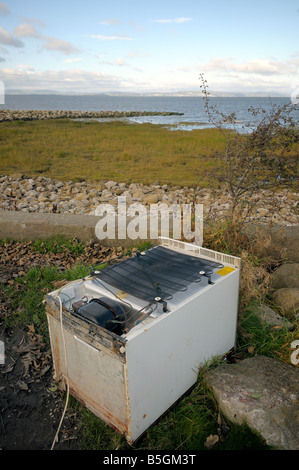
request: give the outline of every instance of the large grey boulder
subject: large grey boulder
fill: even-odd
[[[287,263],[280,266],[274,271],[272,275],[271,288],[277,290],[283,288],[290,288],[299,287],[299,263]]]
[[[282,225],[278,224],[273,226],[269,230],[269,226],[258,223],[253,223],[245,226],[243,232],[254,242],[257,238],[266,240],[269,239],[268,251],[274,259],[277,254],[277,260],[281,259],[282,250],[289,262],[299,263],[299,224],[295,225]]]
[[[260,319],[262,323],[270,327],[288,328],[292,328],[292,324],[288,321],[288,319],[280,315],[272,309],[267,305],[261,304],[256,307],[255,312]]]
[[[295,316],[299,313],[299,287],[292,287],[288,288],[282,288],[275,291],[272,296],[275,305],[279,307],[284,315]]]
[[[291,450],[299,450],[299,368],[265,356],[256,356],[234,364],[222,364],[207,374],[206,379],[213,392],[223,414],[232,422],[239,424],[246,422],[250,428],[259,433],[264,439],[267,445],[278,449]]]

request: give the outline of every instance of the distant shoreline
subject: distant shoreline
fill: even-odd
[[[0,112],[34,111],[59,111],[64,112],[68,111],[77,112],[110,113],[97,115],[93,114],[93,118],[107,117],[110,119],[114,117],[111,113],[126,113],[114,115],[118,118],[127,118],[138,123],[147,123],[171,126],[178,126],[185,125],[185,130],[201,129],[211,127],[210,117],[207,112],[202,95],[187,96],[165,95],[167,94],[142,96],[137,94],[112,94],[85,95],[39,94],[7,95],[5,99],[5,104],[0,104]],[[244,124],[254,127],[256,119],[249,110],[254,109],[263,109],[269,113],[274,105],[280,106],[288,103],[289,99],[281,97],[242,97],[238,96],[232,97],[217,97],[212,94],[210,95],[211,103],[220,114],[226,116],[235,115],[236,119],[233,125],[226,122],[223,126],[242,132],[244,131]],[[74,118],[83,118],[91,116],[78,114]],[[45,115],[42,119],[49,119]],[[194,123],[191,127],[189,123]]]
[[[21,120],[31,121],[34,120],[61,119],[76,119],[99,118],[120,118],[146,116],[181,116],[185,113],[171,112],[139,111],[83,111],[43,110],[18,110],[0,109],[0,122],[6,121]]]
[[[140,98],[147,97],[181,97],[186,98],[191,97],[201,97],[203,96],[202,92],[181,92],[165,93],[161,92],[143,93],[110,92],[102,93],[66,93],[43,90],[34,93],[30,92],[23,92],[19,90],[6,92],[6,96],[53,96],[57,97],[62,96],[81,96],[85,97],[92,96],[99,97],[103,96],[126,97],[136,97]],[[262,92],[245,93],[229,92],[223,92],[211,91],[209,97],[226,98],[269,98],[267,97],[276,98],[289,98],[291,96],[272,93]]]

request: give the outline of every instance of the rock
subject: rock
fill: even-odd
[[[125,196],[127,205],[135,201],[147,205],[155,204],[161,201],[170,206],[174,204],[184,204],[203,203],[205,221],[225,218],[230,208],[230,197],[223,187],[217,190],[172,186],[156,182],[150,185],[144,185],[140,183],[119,183],[112,180],[96,182],[89,181],[77,182],[70,181],[64,182],[41,176],[30,178],[20,174],[10,176],[0,175],[0,209],[9,210],[15,210],[20,202],[24,203],[31,207],[35,206],[33,198],[37,199],[37,212],[50,212],[53,203],[57,204],[70,197],[76,201],[88,199],[88,206],[84,208],[86,214],[93,212],[100,203],[115,202],[118,196]],[[298,234],[299,226],[295,217],[294,204],[298,204],[299,194],[286,191],[282,191],[274,195],[280,206],[283,202],[289,219],[292,223],[287,225],[278,210],[277,217],[277,225],[279,229],[275,236],[279,236],[276,243],[277,247],[277,259],[281,259],[281,247],[285,249],[288,259],[299,263],[299,239]],[[252,198],[260,203],[260,210],[256,212],[256,216],[251,215],[247,217],[251,224],[257,219],[263,222],[263,227],[268,227],[267,222],[273,220],[273,211],[271,212],[269,205],[274,196],[272,192],[263,191],[258,197],[254,196]],[[70,117],[73,112],[56,111],[54,112],[44,112],[49,119],[56,116],[61,117]],[[72,207],[69,205],[71,213],[81,213],[83,209],[76,204]],[[40,111],[30,112],[30,119],[40,119]],[[269,246],[272,256],[274,248]],[[48,202],[51,206],[43,204]],[[89,113],[83,113],[88,117]]]
[[[92,198],[98,195],[98,190],[94,188],[92,190],[91,188],[88,192],[88,196],[91,198]]]
[[[299,287],[294,287],[290,288],[282,288],[275,291],[272,296],[275,303],[282,311],[283,313],[291,315],[293,314],[296,315],[299,311]]]
[[[136,188],[138,189],[133,190],[132,194],[132,198],[135,200],[136,200],[140,201],[144,196],[144,192],[140,189]]]
[[[126,204],[130,204],[132,201],[132,197],[130,191],[126,190],[122,193],[122,197],[125,197],[126,199]]]
[[[117,182],[113,181],[109,181],[105,183],[106,188],[110,190],[111,189],[115,187],[116,185],[117,187]]]
[[[38,196],[38,192],[34,190],[29,190],[31,191],[28,191],[26,196],[30,198],[37,198]]]
[[[159,199],[158,194],[156,193],[148,193],[143,197],[142,202],[144,204],[148,204],[148,205],[157,203]]]
[[[124,188],[118,187],[115,192],[116,196],[119,196],[124,192]]]
[[[12,194],[12,190],[9,186],[8,188],[6,188],[3,194],[7,196],[11,196]]]
[[[119,111],[80,111],[47,110],[43,111],[39,110],[10,110],[2,109],[0,112],[0,121],[27,120],[34,120],[57,119],[66,118],[70,119],[101,118],[117,118],[122,117],[122,118],[135,116],[170,115],[182,115],[182,113],[170,112],[132,111],[131,112]]]
[[[58,201],[57,200],[58,198],[56,193],[52,193],[49,195],[49,199],[51,202],[55,202],[56,205]]]
[[[277,313],[272,309],[269,306],[261,304],[263,305],[258,306],[255,311],[262,323],[263,323],[270,326],[290,328],[292,326],[290,322],[288,320]]]
[[[78,201],[86,201],[88,199],[88,195],[86,193],[82,192],[83,193],[77,193],[74,197],[75,200]]]
[[[246,422],[250,428],[259,433],[264,439],[267,445],[284,450],[299,450],[299,412],[298,408],[299,392],[299,370],[295,367],[272,358],[261,356],[256,356],[234,364],[222,364],[207,374],[206,379],[214,394],[224,415],[232,422],[239,424]]]
[[[27,208],[27,203],[20,203],[18,206],[18,208],[19,210],[25,208]]]
[[[271,288],[275,290],[282,288],[286,288],[299,287],[299,263],[290,263],[288,264],[284,264],[278,267],[274,272],[272,276]]]
[[[108,199],[113,197],[113,193],[107,189],[104,189],[102,192],[102,194],[100,198],[101,201],[108,201]]]
[[[45,202],[49,200],[49,197],[44,193],[40,193],[38,197],[38,201],[43,202]]]

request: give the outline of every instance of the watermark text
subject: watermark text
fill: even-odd
[[[6,364],[5,363],[5,349],[4,342],[0,340],[0,365]]]
[[[94,214],[100,218],[96,225],[95,232],[98,239],[102,240],[106,238],[114,240],[117,232],[117,239],[156,239],[160,236],[165,237],[170,237],[174,239],[181,239],[182,235],[186,240],[195,242],[202,246],[203,236],[203,204],[173,204],[169,206],[166,204],[152,204],[148,207],[140,203],[134,203],[127,206],[126,197],[119,195],[117,206],[110,204],[102,204],[97,207]]]

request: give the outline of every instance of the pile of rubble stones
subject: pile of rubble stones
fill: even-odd
[[[20,174],[0,176],[0,209],[4,210],[28,212],[55,212],[65,214],[87,214],[94,215],[97,207],[102,204],[110,204],[116,207],[119,201],[119,196],[125,197],[126,204],[140,203],[148,207],[153,204],[165,204],[169,207],[174,204],[203,204],[204,219],[221,218],[227,216],[231,207],[231,199],[229,193],[223,189],[215,189],[172,186],[157,182],[151,185],[144,185],[140,183],[134,183],[128,184],[124,182],[106,181],[94,182],[86,181],[82,182],[62,181],[41,176],[37,177],[26,177]],[[272,222],[283,225],[296,225],[298,221],[299,194],[286,189],[277,192],[261,190],[259,194],[252,197],[250,206],[252,210],[248,215],[248,221],[263,223]]]

